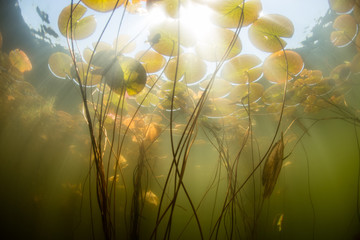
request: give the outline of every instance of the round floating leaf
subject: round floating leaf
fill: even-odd
[[[125,1],[126,0],[82,0],[83,3],[90,8],[96,11],[103,12],[111,11],[112,10],[116,7],[118,7],[122,5]]]
[[[257,56],[248,54],[244,54],[236,57],[232,59],[228,62],[224,64],[223,69],[221,75],[224,79],[233,83],[247,83],[252,82],[257,80],[261,77],[262,73],[262,69],[260,65],[261,61]]]
[[[284,51],[281,50],[272,54],[264,60],[263,69],[263,73],[267,80],[274,83],[285,82],[286,80],[290,80],[295,76],[302,70],[304,65],[301,56],[297,53],[293,51],[287,50],[285,52],[286,55],[284,55]]]
[[[172,98],[174,100],[173,103],[173,109],[175,110],[181,108],[186,108],[187,104],[187,100],[189,99],[189,93],[191,89],[187,88],[187,86],[182,82],[177,82],[175,87],[175,91],[173,90],[174,86],[174,82],[167,81],[162,84],[161,89],[159,96],[162,100],[160,104],[161,108],[169,110],[171,109],[172,102]],[[171,97],[174,95],[174,98]]]
[[[92,45],[95,50],[95,46],[96,48],[96,52],[98,52],[106,50],[111,50],[112,48],[111,44],[110,44],[106,42],[101,41],[99,42],[93,42]]]
[[[130,36],[128,35],[121,34],[114,40],[113,44],[113,48],[116,49],[117,49],[117,51],[123,54],[125,53],[129,53],[135,50],[136,46],[136,42],[132,40]]]
[[[218,62],[223,58],[225,54],[227,54],[225,59],[229,59],[234,57],[240,53],[242,48],[241,42],[239,37],[232,31],[228,29],[218,28],[213,28],[202,36],[199,40],[196,49],[197,53],[205,60],[213,62]],[[230,51],[228,50],[231,46]]]
[[[135,95],[139,93],[145,87],[147,76],[146,77],[146,72],[144,68],[141,63],[134,59],[129,57],[121,56],[116,58],[120,60],[119,61],[120,65],[124,74],[124,79],[128,95]]]
[[[300,77],[303,78],[303,82],[308,85],[313,85],[318,83],[322,80],[323,76],[321,71],[319,70],[311,70],[305,69],[300,73]]]
[[[243,26],[247,26],[254,22],[258,18],[262,8],[261,2],[258,0],[251,0],[244,3],[243,4],[243,0],[221,0],[223,1],[218,1],[210,5],[215,11],[212,19],[214,23],[222,27],[230,28],[234,28]],[[239,24],[241,21],[241,25]]]
[[[164,66],[166,62],[166,59],[160,54],[154,51],[150,50],[147,51],[143,50],[144,51],[141,51],[136,54],[136,58],[142,63],[147,73],[153,73],[158,71],[162,69]]]
[[[242,105],[247,105],[260,99],[263,94],[264,90],[264,86],[259,83],[252,83],[248,84],[241,84],[234,87],[231,91],[228,97],[228,99],[234,103]]]
[[[222,78],[218,77],[215,77],[214,81],[209,93],[209,97],[212,98],[219,98],[223,97],[228,94],[233,87],[230,83]],[[206,78],[206,79],[201,82],[200,82],[199,86],[201,90],[205,90],[210,81],[212,77],[212,75],[211,75]]]
[[[179,63],[177,63],[178,59],[177,57],[173,58],[169,61],[169,63],[165,69],[165,74],[168,79],[174,81],[176,73],[177,71],[177,75],[176,79],[178,80],[184,76],[184,80],[186,84],[189,84],[194,83],[198,81],[205,76],[206,72],[206,66],[205,62],[196,55],[193,53],[184,53],[179,56]]]
[[[93,51],[89,48],[88,47],[84,49],[83,52],[83,58],[86,63],[89,63],[90,61],[91,56],[93,53]]]
[[[102,79],[102,76],[97,74],[93,74],[90,70],[88,73],[88,64],[84,62],[77,62],[76,66],[79,74],[80,80],[81,85],[92,86],[96,85],[100,83]],[[79,83],[78,80],[79,80],[75,71],[75,68],[73,64],[70,71],[72,77],[74,78],[77,83]]]
[[[89,16],[82,18],[86,11],[86,7],[79,5],[73,5],[73,9],[71,14],[71,4],[63,9],[59,16],[58,21],[58,26],[60,31],[63,36],[67,37],[67,32],[68,30],[69,37],[77,40],[86,38],[94,32],[96,28],[96,22],[94,16]],[[71,28],[71,21],[73,23]],[[70,17],[72,17],[72,21],[71,20]],[[72,34],[71,32],[72,29]]]
[[[285,84],[283,83],[279,83],[274,85],[273,85],[265,90],[262,97],[262,101],[266,104],[270,105],[276,103],[282,103],[283,101],[283,97]],[[304,94],[304,89],[300,87],[298,87],[291,83],[288,83],[287,86],[286,97],[285,104],[288,105],[296,105],[302,102],[303,100],[306,96],[306,94]]]
[[[346,14],[342,15],[341,15],[336,18],[333,24],[333,28],[337,31],[333,31],[330,36],[331,42],[332,42],[334,46],[340,47],[344,46],[348,44],[356,37],[357,31],[358,28],[355,20],[351,15]]]
[[[344,13],[348,12],[354,7],[355,1],[356,0],[329,0],[330,7],[335,11],[338,13]]]
[[[15,50],[10,51],[9,55],[9,59],[13,67],[14,67],[22,73],[26,71],[28,71],[32,70],[32,66],[31,62],[28,57],[23,51],[19,49],[15,49]]]
[[[70,75],[70,71],[72,64],[72,59],[70,56],[70,55],[60,52],[56,52],[51,55],[48,60],[48,65],[51,71],[56,77],[60,78],[64,78],[68,75]]]
[[[173,56],[178,55],[178,39],[177,26],[174,30],[174,24],[168,22],[164,22],[162,23],[154,26],[150,28],[149,41],[152,45],[152,48],[159,53],[163,55],[169,56]]]
[[[263,16],[255,21],[251,26],[248,33],[251,41],[257,48],[263,51],[270,52],[274,52],[282,49],[286,47],[286,43],[281,37],[288,38],[292,36],[294,32],[294,27],[291,21],[287,18],[281,15],[275,14],[269,14],[264,16]]]
[[[203,110],[203,114],[208,117],[224,117],[229,115],[235,112],[236,108],[236,105],[229,100],[225,98],[214,98],[212,99],[208,99],[205,104]]]
[[[137,94],[135,98],[136,102],[140,105],[140,104],[145,107],[150,107],[151,105],[155,106],[159,103],[159,99],[157,96],[150,92],[151,93],[148,93],[149,89],[148,88],[144,88],[139,94]]]
[[[334,80],[330,79],[323,79],[323,80],[316,84],[312,86],[311,87],[311,93],[314,95],[321,96],[328,93],[333,89],[334,85]]]

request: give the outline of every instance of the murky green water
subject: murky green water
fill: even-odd
[[[26,5],[20,1],[23,13],[15,2],[3,4],[0,31],[2,35],[0,54],[0,177],[1,184],[0,211],[2,220],[0,237],[7,239],[359,239],[359,176],[360,172],[359,101],[358,6],[352,1],[330,1],[333,9],[322,15],[302,47],[272,50],[281,36],[272,20],[277,19],[281,30],[291,36],[291,24],[282,16],[268,16],[265,7],[261,16],[257,1],[238,2],[232,11],[237,12],[240,8],[255,18],[247,26],[227,26],[238,22],[222,12],[226,2],[231,6],[231,1],[200,2],[188,0],[187,4],[200,4],[220,14],[207,24],[218,26],[213,38],[187,39],[192,34],[175,30],[178,22],[172,8],[165,8],[168,23],[156,27],[144,23],[146,15],[129,13],[122,6],[113,14],[124,17],[124,22],[111,22],[111,27],[120,25],[131,38],[118,45],[104,41],[97,51],[82,40],[68,40],[81,48],[90,47],[87,51],[53,44],[67,41],[59,29],[53,29],[58,37],[48,31],[30,30],[24,22]],[[46,21],[48,12],[52,21],[61,15],[62,7],[56,11],[50,8],[37,10],[44,27],[53,27]],[[89,9],[85,2],[80,5],[94,15],[98,23],[93,38],[98,39],[98,31],[106,28],[101,19],[110,17]],[[252,44],[265,54],[264,59],[246,55],[251,49],[248,44]],[[135,12],[150,11],[145,2],[135,5],[129,1]],[[145,29],[137,34],[127,30],[131,23]],[[260,42],[272,38],[276,40],[267,46]],[[141,58],[147,51],[152,51],[148,61]],[[250,13],[246,3],[258,10]],[[341,20],[345,28],[332,24]],[[158,1],[159,6],[167,6],[167,1]],[[136,42],[137,46],[131,52],[128,47]],[[260,22],[270,20],[264,28]],[[183,52],[176,53],[175,48],[181,47]],[[243,39],[254,30],[248,41]],[[9,27],[6,22],[13,22],[15,27]],[[185,15],[186,6],[184,1],[182,10]],[[86,74],[86,64],[92,65]],[[73,60],[69,51],[77,55]],[[88,54],[94,54],[91,61]]]

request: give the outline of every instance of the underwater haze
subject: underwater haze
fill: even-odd
[[[360,239],[360,0],[285,1],[281,0],[105,0],[57,1],[9,0],[0,2],[0,182],[1,239],[295,239]]]

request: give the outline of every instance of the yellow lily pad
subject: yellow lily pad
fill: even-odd
[[[28,57],[23,51],[19,49],[15,49],[15,50],[10,51],[9,55],[9,59],[13,67],[14,67],[22,73],[26,71],[28,71],[32,70],[32,66],[31,62]]]
[[[263,16],[255,21],[251,26],[248,33],[251,41],[257,48],[263,51],[269,52],[273,52],[278,51],[286,47],[286,42],[281,37],[289,38],[293,35],[294,31],[294,27],[292,23],[289,19],[284,16],[276,14],[269,14],[264,16]]]
[[[252,103],[258,100],[262,97],[264,90],[264,88],[262,84],[258,83],[252,83],[248,84],[241,84],[234,87],[231,91],[228,97],[228,99],[234,103],[242,105],[248,105],[250,101],[251,104]]]
[[[209,97],[212,98],[219,98],[223,97],[228,94],[233,87],[230,83],[231,82],[227,81],[220,77],[215,77],[211,88],[209,93]],[[212,75],[210,75],[206,77],[206,79],[200,82],[199,86],[201,90],[205,90],[210,81],[212,77]]]
[[[333,28],[337,31],[333,31],[330,36],[331,42],[332,42],[334,46],[341,47],[345,46],[353,41],[356,36],[358,28],[358,27],[355,20],[351,15],[346,14],[342,15],[341,15],[336,18],[333,24]]]
[[[184,76],[184,80],[186,84],[194,83],[198,81],[204,77],[206,73],[206,66],[205,62],[193,53],[184,53],[179,56],[179,61],[176,56],[170,60],[164,72],[166,77],[170,80],[174,81],[175,79],[178,80]],[[177,71],[177,77],[175,75]]]
[[[162,69],[164,66],[166,62],[166,59],[160,54],[154,51],[150,50],[146,51],[144,50],[139,52],[138,52],[135,57],[137,59],[142,63],[147,73],[154,73]]]
[[[335,11],[338,13],[344,13],[348,12],[353,8],[355,4],[355,0],[329,0],[330,7]]]
[[[280,50],[280,51],[274,53],[267,57],[263,65],[263,72],[266,79],[271,82],[276,83],[284,82],[291,79],[295,76],[300,73],[303,68],[304,64],[302,59],[300,55],[294,51],[286,50],[284,56],[284,51]]]
[[[60,78],[64,78],[68,75],[70,75],[70,71],[72,64],[72,59],[70,56],[70,55],[60,52],[56,52],[51,55],[48,60],[48,65],[51,71],[56,77]]]
[[[82,18],[87,10],[85,6],[79,5],[74,5],[72,10],[70,5],[64,8],[61,12],[58,19],[58,24],[59,30],[63,36],[78,40],[86,38],[94,32],[96,28],[96,21],[93,15]],[[72,26],[70,25],[72,21]],[[72,17],[72,20],[69,18]]]
[[[243,54],[245,55],[240,55],[232,59],[228,62],[224,64],[221,75],[224,79],[233,83],[239,84],[240,83],[247,83],[255,81],[259,79],[262,75],[262,68],[260,65],[262,62],[257,56],[249,54]]]
[[[96,85],[100,83],[102,79],[102,76],[97,74],[93,74],[90,70],[88,71],[89,66],[88,65],[87,63],[83,62],[77,62],[76,66],[79,74],[80,79],[78,79],[77,74],[76,74],[74,65],[72,65],[70,71],[71,75],[79,85],[79,83],[78,81],[80,80],[81,85],[86,86],[92,86]]]
[[[126,0],[82,0],[82,4],[83,3],[90,8],[96,11],[102,12],[106,12],[111,11],[116,7],[116,8],[121,6],[125,1]]]
[[[229,28],[234,28],[238,27],[247,26],[254,22],[259,16],[260,11],[261,13],[262,7],[260,0],[252,0],[244,2],[243,0],[221,0],[223,1],[218,1],[210,5],[215,12],[212,17],[212,21],[219,26]]]

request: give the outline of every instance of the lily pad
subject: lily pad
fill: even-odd
[[[191,34],[189,29],[188,29],[182,25],[180,27],[180,38],[179,36],[179,25],[178,20],[167,20],[153,26],[149,30],[150,34],[149,35],[148,40],[154,50],[163,55],[170,56],[177,56],[179,51],[178,46],[178,40],[180,39],[180,45],[187,47],[190,47],[194,45],[196,41],[195,37]],[[180,47],[180,53],[182,52]]]
[[[90,71],[88,71],[88,64],[84,62],[77,62],[76,66],[77,68],[80,79],[80,83],[84,86],[92,86],[96,85],[100,83],[102,79],[102,76],[97,74],[94,74]],[[77,84],[79,84],[77,74],[76,74],[74,65],[72,65],[70,72],[72,77],[74,78]]]
[[[337,31],[333,31],[330,36],[331,42],[332,42],[334,46],[341,47],[345,46],[352,42],[356,36],[358,29],[358,27],[355,20],[351,15],[346,14],[342,15],[341,15],[336,18],[333,24],[333,28]]]
[[[355,4],[355,0],[329,0],[329,3],[331,8],[338,13],[344,13],[349,12],[353,8]]]
[[[238,27],[247,26],[254,22],[258,18],[262,8],[261,2],[258,0],[252,0],[244,2],[243,0],[221,0],[209,5],[215,12],[212,17],[212,21],[219,26],[229,28],[234,28]]]
[[[193,53],[184,53],[179,56],[179,60],[175,57],[171,59],[166,67],[164,72],[167,78],[172,81],[181,79],[184,75],[184,80],[186,84],[190,84],[194,83],[198,81],[204,77],[206,73],[206,66],[205,62]],[[177,77],[175,75],[177,71]]]
[[[60,78],[64,78],[68,75],[70,75],[70,71],[72,64],[72,59],[70,56],[70,55],[60,52],[56,52],[51,55],[48,60],[48,65],[51,71],[56,77]]]
[[[121,6],[125,1],[126,0],[82,0],[82,3],[89,7],[90,8],[96,11],[102,12],[106,12],[111,11],[116,7],[116,8]]]
[[[248,105],[250,101],[250,103],[251,103],[255,102],[260,99],[263,94],[264,90],[264,86],[259,83],[252,83],[248,84],[241,84],[234,87],[231,91],[228,97],[228,99],[234,103],[242,105]]]
[[[220,77],[215,77],[209,93],[209,97],[212,98],[220,98],[226,96],[230,91],[233,87],[230,83],[231,82],[227,81]],[[211,79],[212,75],[210,75],[206,77],[206,79],[200,82],[199,86],[201,90],[205,90]]]
[[[87,10],[85,6],[79,5],[73,5],[73,9],[71,9],[72,6],[70,5],[64,8],[61,12],[58,19],[58,26],[60,31],[63,36],[78,40],[86,38],[94,32],[96,28],[96,21],[93,15],[82,18]],[[71,25],[72,22],[72,27]]]
[[[289,38],[293,35],[294,31],[294,27],[292,23],[289,19],[284,16],[276,14],[269,14],[263,16],[255,21],[251,26],[248,33],[251,41],[257,48],[263,51],[269,52],[273,52],[278,51],[286,47],[286,42],[281,37]]]
[[[23,51],[19,49],[15,49],[15,50],[10,51],[9,55],[9,59],[13,67],[14,67],[22,73],[26,71],[28,71],[32,70],[32,66],[31,62],[28,57]]]
[[[150,50],[146,51],[144,50],[139,52],[138,52],[135,57],[142,63],[147,73],[153,73],[158,71],[162,69],[164,66],[166,62],[165,58],[160,54],[154,51]]]
[[[226,80],[236,84],[243,83],[247,83],[255,81],[259,79],[262,75],[262,69],[260,65],[262,62],[257,56],[248,54],[243,54],[245,55],[240,55],[232,59],[228,62],[224,64],[223,69],[220,75]]]
[[[300,73],[303,68],[304,64],[302,59],[300,55],[293,51],[288,50],[284,51],[281,50],[270,55],[264,62],[263,67],[263,71],[265,78],[269,81],[273,83],[277,83],[284,82],[291,79],[295,76]],[[285,56],[284,54],[285,51]]]

